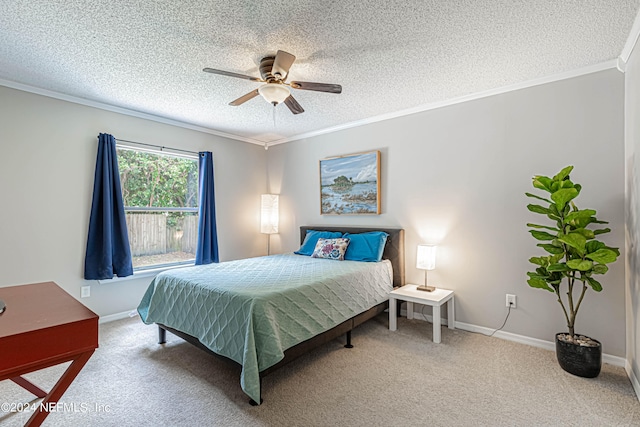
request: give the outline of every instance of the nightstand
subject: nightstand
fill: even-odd
[[[447,311],[448,313],[448,325],[449,329],[455,329],[455,315],[454,292],[451,290],[437,288],[432,292],[428,292],[417,290],[417,285],[408,284],[389,293],[389,329],[394,332],[397,328],[397,300],[403,301],[407,301],[407,319],[413,319],[413,304],[416,303],[426,305],[433,307],[433,343],[441,343],[441,305],[448,303]]]

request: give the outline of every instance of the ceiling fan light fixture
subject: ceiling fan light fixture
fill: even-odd
[[[290,96],[290,92],[288,87],[282,84],[274,83],[268,83],[258,88],[259,94],[268,102],[271,104],[276,105],[281,103]]]

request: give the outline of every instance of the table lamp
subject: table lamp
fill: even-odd
[[[417,269],[425,269],[425,275],[424,284],[417,287],[418,290],[424,291],[431,292],[435,290],[435,286],[429,286],[428,283],[427,271],[435,269],[436,251],[437,246],[433,245],[429,245],[424,244],[418,245],[417,256]]]

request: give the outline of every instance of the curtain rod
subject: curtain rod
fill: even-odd
[[[164,146],[155,145],[151,144],[143,143],[116,138],[117,143],[118,142],[131,143],[133,144],[151,147],[158,148],[161,152],[165,149],[173,151],[181,152],[190,154],[198,156],[199,154],[198,152],[194,152],[192,151],[172,148]]]

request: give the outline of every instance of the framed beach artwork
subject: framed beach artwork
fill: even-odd
[[[322,215],[346,215],[369,214],[380,214],[380,151],[371,151],[320,160],[321,211]]]

